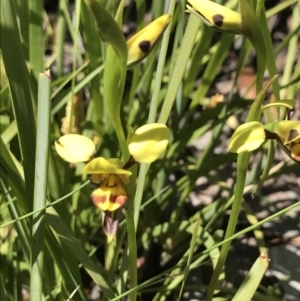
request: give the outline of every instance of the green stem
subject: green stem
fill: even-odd
[[[135,221],[134,217],[135,213],[135,204],[133,196],[135,192],[136,166],[133,166],[131,170],[133,173],[131,177],[129,198],[127,203],[126,214],[126,219],[127,235],[129,254],[129,265],[130,287],[132,289],[137,287],[137,253],[136,232]],[[133,290],[129,295],[129,301],[136,301],[137,295],[137,291]]]
[[[264,74],[266,63],[266,51],[263,37],[259,25],[259,18],[257,18],[250,3],[245,0],[240,0],[242,20],[242,29],[245,36],[249,39],[255,50],[257,55],[257,69],[256,86],[257,96],[249,111],[248,115],[245,122],[258,121],[261,114],[261,104],[267,90],[262,91]],[[237,165],[237,175],[234,199],[230,216],[225,236],[225,240],[233,236],[235,229],[243,196],[247,173],[247,169],[252,152],[238,154]],[[220,256],[208,288],[206,301],[211,301],[213,298],[214,290],[226,260],[231,243],[229,240],[228,242],[224,243],[221,249]],[[269,84],[276,78],[273,77]]]
[[[244,153],[238,155],[237,164],[237,176],[235,193],[231,212],[224,240],[231,238],[234,233],[236,225],[243,196],[246,178],[248,162],[249,162],[252,153]],[[223,269],[229,250],[232,241],[227,241],[229,242],[224,243],[221,249],[220,256],[215,269],[208,288],[207,294],[206,301],[212,301],[215,288],[215,284],[216,284]]]

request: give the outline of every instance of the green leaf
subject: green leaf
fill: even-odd
[[[40,73],[38,82],[39,86],[38,91],[38,105],[37,128],[37,141],[36,150],[35,167],[36,165],[35,174],[33,209],[34,210],[38,210],[46,206],[47,190],[48,160],[50,117],[50,96],[51,92],[50,85],[50,70],[44,73]],[[33,215],[32,234],[33,238],[31,248],[32,255],[31,266],[31,277],[30,294],[31,300],[40,300],[42,297],[44,268],[44,244],[45,238],[44,231],[45,227],[44,222],[44,212]]]
[[[102,40],[113,47],[118,54],[119,57],[126,61],[127,59],[127,48],[125,39],[123,34],[116,22],[110,14],[98,1],[94,0],[84,0],[90,9],[94,16],[95,20],[97,24],[98,32]]]
[[[22,156],[24,166],[27,200],[30,208],[32,206],[33,192],[34,166],[32,159],[35,155],[36,135],[36,124],[35,120],[36,100],[33,96],[37,94],[32,89],[33,85],[27,68],[20,39],[20,35],[16,17],[16,12],[14,8],[14,2],[10,0],[3,0],[1,3],[0,15],[1,25],[1,33],[0,46],[6,73],[9,83],[13,106],[18,128],[18,134]]]
[[[81,262],[83,266],[93,279],[101,288],[104,294],[111,300],[115,295],[112,288],[110,284],[106,282],[105,276],[106,274],[104,268],[100,264],[96,265],[94,263],[85,251],[81,244],[74,235],[73,233],[64,222],[58,215],[54,209],[50,207],[47,210],[46,219],[49,224],[58,235],[62,241],[68,248],[70,252],[72,252],[79,262]]]
[[[235,295],[232,300],[233,301],[237,301],[241,300],[246,301],[250,301],[255,293],[258,287],[263,276],[267,269],[269,264],[269,260],[267,256],[263,254],[261,254],[255,262]]]

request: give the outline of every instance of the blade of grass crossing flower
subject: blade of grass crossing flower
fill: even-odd
[[[35,112],[35,100],[31,91],[32,83],[25,63],[25,59],[23,54],[16,17],[16,13],[14,10],[14,2],[9,0],[3,0],[1,3],[0,17],[1,23],[1,40],[0,38],[2,56],[5,69],[9,83],[16,121],[18,126],[18,134],[24,167],[26,190],[29,209],[32,205],[33,193],[34,165],[33,159],[35,152],[35,137],[36,133]]]
[[[35,167],[36,165],[35,174],[33,209],[34,210],[44,208],[46,204],[48,165],[49,132],[50,120],[50,70],[45,73],[39,75],[38,86],[38,104],[37,127],[37,141],[36,150]],[[36,301],[41,300],[42,296],[44,269],[43,271],[44,261],[44,215],[43,211],[33,215],[32,236],[32,251],[30,291],[30,296],[31,300]]]
[[[30,23],[29,28],[30,34],[29,41],[30,41],[29,45],[30,61],[33,73],[37,82],[38,80],[39,73],[44,71],[44,45],[43,18],[43,2],[38,0],[30,0]]]
[[[13,220],[6,223],[0,225],[0,228],[5,227],[9,225],[27,218],[39,212],[55,205],[58,204],[74,194],[76,192],[80,190],[84,187],[91,183],[89,182],[91,181],[87,181],[79,187],[68,194],[64,195],[63,197],[49,204],[48,204],[44,207],[21,216]]]
[[[267,269],[269,264],[269,260],[267,256],[266,255],[262,253],[255,262],[238,290],[232,300],[233,301],[240,301],[238,300],[248,301],[252,300],[253,296],[255,293],[259,285],[261,280]]]

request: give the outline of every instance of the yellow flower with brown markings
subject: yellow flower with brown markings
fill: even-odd
[[[129,184],[129,177],[132,173],[130,171],[122,169],[122,161],[118,159],[114,158],[106,160],[102,157],[98,157],[90,161],[83,169],[83,173],[90,174],[92,175],[92,181],[95,183],[99,183],[99,188],[93,191],[92,196],[93,201],[95,205],[99,208],[104,211],[114,211],[118,209],[123,206],[126,202],[128,198],[127,193],[123,186],[125,184]]]

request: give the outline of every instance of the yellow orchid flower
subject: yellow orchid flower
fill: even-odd
[[[99,188],[98,188],[92,192],[92,199],[95,205],[99,208],[104,211],[114,211],[120,208],[126,203],[127,199],[127,193],[123,186],[125,184],[129,183],[129,177],[132,173],[130,171],[122,169],[122,162],[119,160],[114,158],[106,160],[102,157],[98,157],[90,161],[83,169],[83,173],[90,174],[92,175],[92,181],[95,183],[99,183]]]

